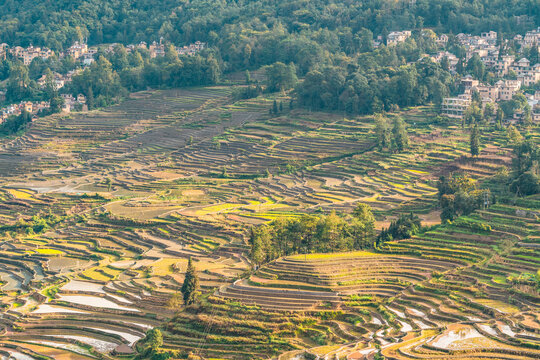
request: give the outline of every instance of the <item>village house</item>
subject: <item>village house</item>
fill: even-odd
[[[39,102],[33,102],[25,101],[27,102],[22,102],[18,104],[14,104],[7,106],[0,110],[0,122],[4,122],[8,118],[11,116],[16,116],[20,115],[24,111],[25,111],[35,116],[39,112],[48,110],[50,107],[50,103],[45,101]]]
[[[389,33],[387,37],[387,46],[391,46],[405,41],[412,35],[411,31],[406,30],[404,31],[397,31]]]
[[[163,42],[158,43],[154,41],[149,47],[150,56],[151,58],[155,58],[160,56],[164,56],[165,54],[165,48],[164,44],[161,43]]]
[[[533,85],[540,81],[540,64],[531,65],[529,60],[524,57],[510,66],[510,70],[514,72],[523,85],[528,87]]]
[[[457,72],[456,71],[456,68],[459,61],[459,59],[453,54],[447,51],[442,51],[431,57],[432,60],[437,63],[441,63],[441,61],[445,58],[447,59],[449,68],[448,70],[453,73]]]
[[[76,97],[70,94],[60,94],[64,101],[64,104],[61,111],[64,112],[68,113],[77,108],[84,110],[87,109],[86,104],[87,99],[86,98],[83,94],[80,94]]]
[[[467,75],[461,79],[461,85],[465,88],[463,89],[468,90],[479,85],[479,81],[475,79],[470,75]]]
[[[442,46],[446,46],[446,43],[447,45],[449,39],[447,35],[446,34],[442,34],[435,40],[438,45]]]
[[[538,46],[540,43],[540,26],[536,29],[528,32],[523,37],[516,39],[517,37],[515,38],[519,44],[523,47],[529,47]]]
[[[498,36],[497,32],[493,31],[491,31],[487,32],[481,33],[481,38],[485,40],[487,44],[494,45],[496,45]]]
[[[489,99],[494,102],[496,102],[499,98],[499,87],[497,86],[483,85],[479,85],[471,89],[474,91],[474,90],[478,91],[479,94],[482,99]]]
[[[24,64],[29,65],[34,59],[39,57],[43,59],[46,59],[54,55],[54,53],[51,49],[36,47],[31,46],[27,48],[23,48],[18,46],[11,49],[10,51],[13,56],[20,58],[22,58]]]
[[[77,60],[82,57],[82,56],[88,52],[88,49],[87,44],[83,43],[76,42],[67,50],[66,54],[72,57],[76,60]]]
[[[53,80],[52,78],[53,85],[55,90],[58,90],[64,87],[66,83],[70,82],[72,80],[71,79],[58,73],[53,73]],[[42,89],[45,88],[47,81],[47,77],[48,76],[44,75],[37,80],[38,84]]]
[[[492,67],[492,68],[497,75],[497,76],[501,77],[507,75],[510,67],[513,63],[515,58],[511,55],[503,55],[501,58],[497,58]]]
[[[499,100],[507,101],[512,99],[513,96],[518,92],[521,87],[521,81],[517,80],[501,80],[496,83],[496,86],[499,86]]]

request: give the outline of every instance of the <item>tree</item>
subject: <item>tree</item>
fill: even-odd
[[[517,129],[515,126],[511,125],[510,124],[506,130],[507,139],[508,139],[510,143],[517,144],[522,141],[523,138],[521,134]]]
[[[160,330],[156,328],[149,330],[146,335],[146,342],[150,348],[154,351],[158,350],[163,344],[163,338],[162,334]]]
[[[528,126],[532,125],[531,107],[527,104],[526,104],[524,108],[522,123],[524,126]]]
[[[480,141],[480,136],[478,128],[478,125],[475,124],[472,129],[470,136],[470,152],[473,157],[479,155]]]
[[[267,85],[267,89],[271,92],[282,91],[287,90],[295,86],[298,80],[296,74],[296,69],[293,63],[286,65],[280,62],[277,62],[272,65],[266,67]]]
[[[251,251],[250,255],[251,259],[255,265],[259,266],[272,256],[270,253],[271,241],[272,241],[269,227],[265,225],[256,228],[252,227],[250,231],[251,231],[250,239],[251,245]]]
[[[172,295],[167,304],[169,308],[176,311],[181,308],[181,307],[183,303],[183,294],[179,293],[176,293]]]
[[[467,71],[477,79],[479,80],[483,80],[485,75],[485,66],[481,59],[479,55],[475,53],[469,60],[467,63]]]
[[[499,107],[497,107],[496,116],[496,125],[499,130],[501,130],[503,127],[503,123],[504,115],[503,110]]]
[[[191,256],[188,261],[188,264],[183,285],[182,286],[181,291],[183,295],[184,303],[185,305],[189,305],[194,304],[196,300],[199,287],[199,279],[192,261]]]
[[[494,107],[491,103],[487,103],[484,108],[484,119],[487,120],[491,119],[493,117],[494,113]]]
[[[369,246],[374,237],[375,224],[375,220],[370,206],[366,204],[362,203],[358,203],[353,212],[353,220],[351,224],[355,234],[355,248],[365,248]]]
[[[391,146],[390,129],[387,118],[380,114],[375,114],[375,129],[377,145],[379,150],[380,151]]]
[[[397,116],[393,120],[393,127],[392,131],[393,135],[392,143],[395,151],[400,152],[409,147],[409,140],[406,128],[405,123],[401,117]]]
[[[274,98],[272,109],[272,113],[274,114],[278,114],[278,107],[277,102]]]
[[[437,184],[439,201],[442,211],[440,216],[442,221],[451,220],[462,215],[466,215],[479,208],[483,205],[486,196],[492,198],[489,189],[478,189],[476,181],[467,174],[453,173],[449,176],[441,176]]]
[[[376,243],[380,245],[385,242],[395,240],[410,238],[419,232],[421,228],[421,222],[420,218],[412,213],[408,215],[401,214],[396,220],[392,221],[390,225],[387,229],[383,229],[377,238]]]

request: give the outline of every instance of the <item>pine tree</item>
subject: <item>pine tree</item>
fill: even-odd
[[[274,100],[272,110],[274,114],[278,114],[278,107],[277,102],[278,101]]]
[[[185,305],[190,305],[195,303],[197,294],[199,287],[199,280],[194,266],[192,262],[191,256],[189,259],[187,268],[183,285],[182,286],[181,291],[183,295]]]
[[[480,141],[478,126],[475,124],[471,132],[470,139],[470,152],[472,156],[478,156],[479,153]]]
[[[279,111],[282,112],[283,112],[283,104],[280,100],[279,107]]]

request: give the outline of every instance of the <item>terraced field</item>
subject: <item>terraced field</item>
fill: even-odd
[[[302,358],[304,351],[321,358],[371,359],[379,350],[386,358],[537,358],[540,350],[540,325],[536,279],[540,258],[538,253],[540,197],[528,197],[510,204],[499,203],[443,226],[435,226],[410,239],[389,242],[376,250],[350,253],[298,255],[280,258],[254,271],[248,259],[248,227],[280,217],[331,211],[348,212],[360,201],[373,206],[378,230],[399,214],[414,211],[428,225],[440,224],[435,183],[440,175],[462,169],[481,182],[511,164],[511,152],[503,131],[492,131],[483,135],[481,156],[473,160],[468,157],[468,133],[458,126],[433,126],[431,108],[417,108],[400,112],[409,125],[412,148],[402,154],[375,151],[372,117],[351,117],[293,109],[272,117],[268,113],[275,95],[233,102],[229,86],[138,93],[125,103],[97,111],[38,119],[22,137],[0,140],[0,233],[0,278],[2,314],[0,318],[0,356],[24,359],[76,359],[134,357],[147,330],[160,326],[164,336],[163,350],[185,359],[190,352],[210,358],[247,359],[277,357],[284,359]],[[194,258],[202,289],[200,305],[176,311],[168,306],[169,298],[181,288],[188,257]],[[489,224],[491,231],[480,231],[476,224]],[[278,95],[278,101],[288,102],[286,95]]]

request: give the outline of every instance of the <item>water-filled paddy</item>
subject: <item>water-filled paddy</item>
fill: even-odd
[[[89,306],[93,307],[104,308],[127,311],[139,312],[139,310],[133,308],[125,307],[119,305],[107,299],[95,296],[77,295],[60,295],[58,299],[62,301],[70,302],[76,304]]]
[[[61,288],[62,290],[71,291],[81,291],[99,293],[105,293],[105,292],[102,285],[90,282],[81,281],[77,280],[72,280]]]
[[[46,335],[49,336],[53,336],[58,338],[62,338],[76,340],[89,345],[98,351],[107,353],[115,349],[118,345],[118,344],[110,342],[89,337],[84,336],[66,335]]]
[[[59,306],[55,306],[46,304],[42,304],[32,313],[38,314],[59,313],[75,313],[82,314],[87,313],[87,312],[80,310],[71,309]]]

